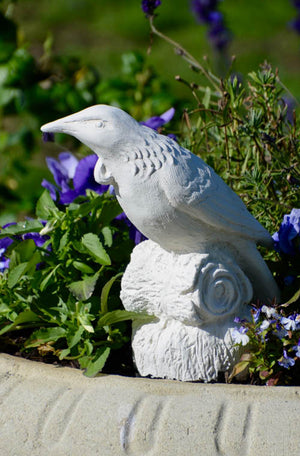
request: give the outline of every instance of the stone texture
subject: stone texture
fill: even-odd
[[[233,317],[250,318],[250,308],[247,303],[251,300],[253,291],[250,281],[231,257],[212,245],[209,254],[198,253],[178,254],[165,251],[155,242],[149,240],[141,243],[134,248],[128,265],[122,278],[120,297],[126,310],[143,313],[157,317],[150,324],[141,318],[133,323],[132,345],[136,367],[142,376],[190,381],[201,380],[208,381],[217,380],[219,372],[231,371],[241,352],[232,339],[231,332],[236,325]]]
[[[196,456],[272,456],[276,454],[283,456],[298,456],[300,452],[299,416],[300,412],[300,387],[263,387],[192,383],[111,376],[102,376],[92,379],[85,378],[80,371],[32,362],[0,354],[0,454],[11,456]]]

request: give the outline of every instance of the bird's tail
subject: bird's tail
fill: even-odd
[[[259,252],[254,242],[242,241],[238,247],[239,265],[252,283],[254,295],[253,297],[254,301],[258,300],[269,306],[272,301],[280,302],[280,291],[273,276]]]

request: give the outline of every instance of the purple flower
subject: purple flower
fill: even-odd
[[[297,345],[292,348],[294,349],[296,353],[295,353],[298,358],[300,358],[300,337],[297,344]]]
[[[175,109],[173,107],[168,110],[159,116],[154,116],[143,122],[140,122],[141,125],[144,125],[155,130],[156,130],[162,126],[170,121],[173,117],[175,113]]]
[[[153,16],[154,14],[154,10],[161,4],[161,0],[142,0],[141,6],[143,11],[146,15],[146,17]]]
[[[280,226],[279,231],[273,234],[274,247],[277,252],[293,256],[300,252],[300,241],[299,237],[300,229],[300,209],[292,209],[291,213],[284,216],[283,221]]]
[[[298,13],[298,16],[296,18],[289,22],[289,26],[297,33],[300,34],[300,16]]]
[[[13,239],[9,238],[10,237],[7,237],[0,239],[0,272],[2,272],[9,267],[10,258],[6,258],[5,253],[8,247],[13,243]],[[37,247],[42,247],[45,242],[50,237],[46,236],[42,236],[38,233],[27,233],[20,236],[15,236],[13,237],[20,240],[33,239]],[[2,227],[3,229],[9,226],[17,224],[14,221],[13,223],[9,223],[5,225]]]
[[[68,204],[74,201],[76,197],[85,195],[87,189],[93,190],[100,194],[104,193],[109,187],[106,185],[101,185],[96,182],[94,178],[94,168],[97,161],[97,155],[90,155],[78,161],[77,158],[67,151],[59,155],[59,161],[49,157],[46,159],[47,165],[53,176],[57,186],[44,179],[42,182],[43,187],[49,190],[51,198],[55,201],[57,198],[57,194],[59,194],[59,200],[61,204]],[[71,187],[71,181],[73,181],[73,185]]]
[[[108,185],[103,185],[99,184],[95,181],[94,174],[94,170],[98,157],[95,155],[90,155],[80,160],[76,168],[73,180],[74,189],[81,195],[84,195],[87,189],[93,190],[99,194],[106,192],[109,187]]]
[[[257,324],[260,318],[261,310],[262,309],[258,309],[254,308],[252,311],[252,313],[253,319],[255,324]]]
[[[192,0],[191,6],[196,18],[200,23],[208,25],[208,36],[211,42],[215,48],[221,51],[226,47],[230,40],[230,34],[228,30],[225,25],[223,15],[217,9],[219,0]]]
[[[43,132],[42,138],[44,142],[54,142],[55,136],[54,138],[54,133],[47,132]]]
[[[217,7],[219,0],[193,0],[191,3],[191,7],[198,21],[205,24],[210,23],[210,16],[211,14]]]
[[[274,333],[279,339],[283,339],[284,338],[288,335],[288,331],[285,329],[277,322],[276,325],[276,330],[275,328]]]
[[[135,245],[136,245],[145,240],[147,240],[147,236],[146,238],[132,223],[127,217],[125,213],[123,211],[122,213],[118,215],[115,219],[124,221],[129,228],[129,235],[130,239],[134,241]]]
[[[13,240],[11,238],[7,237],[0,239],[0,271],[1,273],[5,271],[4,270],[8,268],[9,266],[10,259],[5,256],[5,253],[7,249],[13,242]],[[16,223],[9,223],[4,225],[3,225],[2,229],[15,224]]]
[[[295,360],[287,355],[287,351],[285,349],[283,352],[283,357],[278,362],[279,365],[285,368],[289,369],[289,368],[294,366],[295,364]]]
[[[208,35],[214,47],[220,51],[222,51],[228,44],[230,40],[230,36],[229,32],[226,28],[221,13],[215,12],[214,13],[215,20],[211,22],[210,29],[209,27]]]
[[[37,247],[42,247],[44,244],[49,238],[48,236],[43,236],[38,233],[34,232],[35,233],[27,233],[22,236],[23,241],[24,240],[28,239],[32,239]]]

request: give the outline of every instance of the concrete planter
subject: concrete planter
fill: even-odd
[[[263,455],[300,456],[300,387],[263,387],[190,383],[109,376],[102,376],[92,379],[85,378],[80,371],[32,362],[2,354],[0,358],[0,454],[11,456],[164,456],[254,456]]]

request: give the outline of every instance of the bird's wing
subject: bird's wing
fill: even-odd
[[[269,244],[271,236],[265,229],[248,211],[241,199],[225,183],[206,163],[198,157],[184,150],[184,154],[175,158],[173,169],[169,168],[169,172],[165,177],[165,181],[164,190],[172,206],[196,219],[201,221],[221,231],[238,235],[265,244]]]

